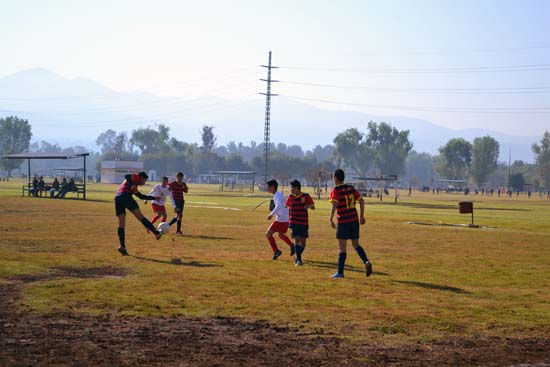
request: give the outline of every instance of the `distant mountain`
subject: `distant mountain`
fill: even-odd
[[[15,115],[27,118],[33,127],[34,140],[45,140],[65,146],[78,144],[96,150],[95,139],[100,133],[110,128],[119,131],[126,131],[163,122],[171,128],[171,135],[185,141],[200,142],[200,130],[203,124],[214,125],[219,145],[232,141],[248,144],[253,140],[257,142],[263,141],[264,118],[264,100],[258,97],[248,101],[231,101],[209,96],[194,98],[160,97],[144,92],[119,93],[92,80],[83,78],[69,79],[45,69],[29,69],[0,79],[0,116]],[[307,149],[320,145],[331,144],[335,135],[349,127],[356,127],[365,130],[368,121],[385,121],[401,129],[410,129],[415,151],[437,154],[438,148],[452,138],[459,137],[472,141],[475,137],[491,135],[501,143],[501,160],[508,161],[508,149],[512,148],[512,160],[534,161],[531,145],[541,137],[519,137],[481,129],[454,130],[420,119],[401,116],[381,116],[349,111],[326,110],[280,97],[272,99],[272,110],[271,141],[298,144]]]

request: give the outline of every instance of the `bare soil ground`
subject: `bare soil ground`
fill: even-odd
[[[47,274],[15,277],[10,284],[0,284],[0,366],[261,366],[499,366],[550,366],[550,338],[522,339],[504,337],[475,339],[451,338],[437,342],[391,346],[372,343],[354,344],[329,335],[303,333],[299,330],[272,325],[264,321],[253,321],[230,318],[142,317],[96,316],[63,313],[42,315],[29,312],[17,307],[23,288],[31,282],[64,277],[82,278],[126,276],[125,271],[115,267],[85,269],[69,268],[56,268]]]

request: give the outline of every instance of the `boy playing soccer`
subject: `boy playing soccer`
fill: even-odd
[[[278,182],[275,180],[271,180],[266,183],[268,192],[272,194],[275,206],[267,218],[270,221],[275,215],[275,221],[272,222],[266,233],[266,237],[273,251],[273,255],[272,260],[276,260],[282,253],[278,248],[275,240],[273,236],[274,233],[278,233],[280,239],[282,239],[291,249],[290,255],[293,256],[295,252],[292,242],[286,235],[288,228],[289,213],[288,208],[285,207],[285,199],[283,193],[278,191]]]
[[[182,235],[183,234],[181,230],[182,220],[183,211],[185,202],[184,197],[184,193],[188,193],[188,188],[187,184],[183,180],[184,174],[180,171],[176,176],[176,181],[169,184],[169,189],[171,193],[171,197],[173,200],[173,204],[176,214],[169,224],[171,226],[175,223],[177,223],[177,229],[176,234]]]
[[[170,191],[168,185],[168,177],[163,177],[161,184],[156,184],[153,188],[149,193],[149,196],[158,197],[161,199],[157,200],[153,200],[152,203],[153,213],[154,211],[155,215],[151,220],[152,225],[161,217],[161,222],[165,222],[167,217],[165,205],[166,199],[169,196],[174,207],[176,207]],[[143,202],[147,205],[147,199]]]
[[[120,185],[115,196],[115,208],[119,223],[118,234],[120,245],[118,251],[123,255],[127,257],[128,253],[125,246],[125,228],[126,208],[148,229],[153,232],[157,240],[160,239],[163,233],[157,230],[151,222],[146,218],[142,214],[137,203],[132,196],[135,195],[144,200],[157,200],[160,198],[141,194],[138,190],[138,186],[144,185],[148,178],[147,174],[143,171],[138,174],[129,174],[125,176],[125,180]]]
[[[315,210],[314,202],[309,194],[301,192],[301,183],[297,180],[290,182],[292,194],[287,198],[286,205],[289,209],[289,226],[292,231],[292,237],[295,241],[295,251],[296,255],[295,262],[295,266],[301,266],[303,265],[301,256],[305,248],[308,235],[308,209]]]
[[[346,255],[347,239],[351,240],[353,246],[363,263],[365,264],[366,276],[370,276],[372,272],[372,265],[368,258],[364,250],[359,244],[359,224],[365,224],[364,211],[364,201],[360,193],[351,185],[344,184],[345,175],[343,169],[338,169],[334,171],[333,178],[335,186],[331,191],[329,200],[332,204],[330,219],[331,228],[336,228],[336,237],[338,240],[339,248],[338,271],[330,277],[335,278],[344,278],[344,269],[347,253]],[[360,207],[360,211],[359,218],[355,206],[357,201],[359,201]],[[336,225],[333,219],[336,212],[338,224]]]

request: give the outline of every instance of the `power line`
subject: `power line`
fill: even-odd
[[[95,121],[87,121],[79,123],[59,122],[58,123],[34,124],[37,126],[53,126],[76,127],[90,127],[134,124],[140,122],[149,120],[154,121],[170,118],[180,118],[184,116],[188,116],[200,113],[208,113],[234,107],[255,101],[255,99],[248,99],[250,100],[241,101],[236,103],[227,101],[213,103],[193,109],[186,108],[183,110],[175,111],[165,114],[148,117],[139,116],[120,119],[111,119]],[[247,98],[258,95],[254,93],[241,97],[243,98]]]
[[[324,67],[290,66],[280,66],[281,69],[293,70],[312,71],[340,72],[351,73],[385,74],[444,74],[467,73],[510,72],[535,71],[541,71],[550,70],[550,64],[532,64],[530,65],[494,66],[457,67],[444,67],[422,68],[401,69],[395,68],[369,69],[336,68]]]
[[[360,106],[365,107],[380,109],[407,110],[408,111],[436,112],[445,112],[495,114],[543,114],[550,113],[550,107],[527,107],[523,108],[505,107],[437,107],[415,106],[382,105],[365,104],[361,103],[347,102],[328,100],[286,95],[280,95],[291,99],[309,101],[340,105]]]
[[[139,90],[151,89],[155,89],[160,86],[175,85],[179,87],[183,86],[190,87],[188,86],[201,85],[206,81],[214,79],[217,81],[221,81],[243,76],[247,74],[251,74],[256,72],[256,70],[250,70],[257,67],[246,67],[231,71],[225,74],[217,74],[195,79],[178,81],[179,82],[160,84],[156,86],[143,87]],[[126,98],[133,92],[123,93],[113,91],[113,94],[93,95],[67,96],[50,97],[24,98],[0,97],[0,101],[27,102],[49,102],[59,100],[88,99],[107,99]],[[168,89],[162,89],[159,91],[165,91]]]
[[[117,112],[122,113],[129,113],[145,109],[146,108],[154,108],[167,107],[183,103],[195,103],[203,100],[207,97],[184,98],[186,97],[169,97],[165,98],[160,98],[150,101],[125,105],[102,107],[87,109],[57,110],[50,109],[38,110],[5,110],[5,111],[33,113],[54,113],[66,115],[80,115],[86,113],[113,113]],[[249,89],[256,85],[249,82],[247,85],[234,85],[234,83],[230,84],[228,88],[223,89],[218,87],[204,92],[205,94],[216,93],[222,91],[226,92],[231,90],[240,91],[245,89]]]
[[[516,47],[500,48],[490,48],[468,49],[442,50],[411,50],[405,51],[401,50],[393,52],[389,51],[390,52],[370,51],[372,52],[361,53],[361,54],[381,56],[384,55],[434,55],[457,54],[485,53],[503,53],[521,51],[541,50],[550,49],[550,45],[535,45],[531,46]]]
[[[342,89],[359,90],[399,93],[424,93],[453,94],[543,94],[550,93],[550,86],[530,87],[514,87],[492,88],[390,88],[366,86],[340,85],[292,81],[281,80],[280,83],[292,85],[298,85],[318,87]]]

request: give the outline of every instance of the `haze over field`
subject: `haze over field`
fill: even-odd
[[[267,51],[273,50],[275,84],[272,115],[272,141],[301,145],[306,149],[331,143],[336,134],[352,126],[365,130],[368,120],[389,122],[400,129],[410,129],[415,150],[434,153],[451,138],[463,137],[468,140],[488,134],[500,141],[500,160],[507,160],[510,147],[514,160],[534,161],[531,145],[550,127],[550,40],[547,21],[550,17],[549,1],[425,1],[420,4],[408,2],[358,1],[327,2],[309,1],[280,1],[276,5],[252,1],[221,2],[161,1],[153,5],[144,1],[94,2],[93,6],[62,0],[51,3],[36,1],[4,4],[0,16],[0,46],[5,56],[0,64],[0,117],[16,115],[30,120],[35,140],[48,140],[64,146],[78,144],[94,149],[96,135],[109,128],[121,131],[162,123],[170,127],[172,135],[189,142],[200,142],[200,127],[205,124],[214,126],[219,143],[263,141],[264,99],[257,93],[265,91],[265,69],[258,65],[267,63]]]

